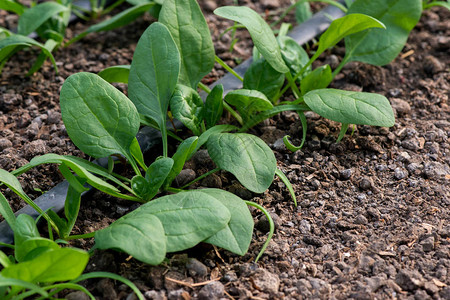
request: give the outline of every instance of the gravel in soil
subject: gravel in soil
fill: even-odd
[[[308,112],[308,133],[306,146],[295,154],[286,150],[281,139],[287,133],[293,137],[301,137],[300,122],[294,113],[283,113],[251,131],[264,138],[274,150],[280,167],[294,185],[299,205],[295,208],[283,183],[276,179],[269,190],[260,195],[250,193],[224,171],[206,178],[194,187],[220,187],[265,206],[271,213],[276,225],[274,238],[258,264],[252,263],[267,236],[268,222],[259,211],[251,209],[255,222],[254,238],[247,254],[243,257],[203,244],[182,253],[171,254],[162,266],[150,267],[122,254],[110,251],[95,252],[86,271],[108,271],[118,273],[136,283],[149,299],[450,299],[450,188],[450,159],[449,58],[450,14],[442,8],[425,12],[399,58],[383,68],[354,63],[347,65],[333,83],[332,87],[381,93],[390,99],[396,115],[396,124],[393,128],[358,127],[353,135],[348,134],[339,145],[335,143],[340,125]],[[22,165],[33,156],[48,152],[80,154],[68,139],[60,119],[58,103],[58,89],[68,75],[82,70],[96,72],[110,65],[130,63],[137,38],[151,20],[142,18],[131,26],[116,31],[88,37],[79,43],[56,53],[61,73],[56,76],[48,63],[43,71],[30,78],[22,77],[34,55],[22,52],[15,58],[25,63],[6,65],[1,77],[0,150],[0,167],[11,170]],[[127,202],[97,194],[84,202],[76,230],[84,233],[101,228],[136,207]],[[107,279],[84,283],[100,299],[134,299],[127,287]],[[42,186],[50,187],[61,178],[49,176],[52,167],[48,170],[36,170],[21,178],[29,193]],[[179,182],[194,174],[199,175],[214,167],[205,150],[201,151],[189,163]],[[228,25],[208,14],[208,21],[215,36]],[[245,2],[261,11],[273,4],[275,11],[279,6],[278,1],[262,1],[258,3]],[[238,46],[242,49],[241,58],[250,55],[248,36],[244,34]],[[325,59],[327,63],[338,63],[344,48],[337,48]],[[208,12],[214,9],[215,1],[201,1],[203,9]],[[84,299],[79,292],[67,292],[66,299]],[[224,39],[223,50],[217,49],[219,55],[225,55],[230,40]],[[93,241],[75,241],[74,246],[89,247]],[[215,76],[221,76],[223,71],[217,68]],[[73,31],[81,30],[81,23]]]

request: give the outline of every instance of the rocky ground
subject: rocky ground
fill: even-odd
[[[249,253],[242,257],[205,245],[200,245],[188,251],[171,255],[162,266],[151,267],[112,251],[95,252],[86,271],[108,271],[121,274],[136,283],[149,299],[450,299],[450,155],[449,138],[450,132],[449,83],[450,13],[441,8],[425,12],[401,54],[395,61],[384,67],[373,67],[358,63],[348,64],[332,84],[336,88],[381,93],[390,99],[396,115],[396,124],[393,128],[358,127],[353,135],[347,135],[340,144],[334,143],[341,127],[312,113],[308,114],[308,130],[307,143],[301,151],[293,153],[285,149],[281,139],[286,134],[292,135],[294,144],[299,144],[301,135],[300,121],[294,113],[283,113],[251,131],[267,141],[276,154],[278,165],[293,183],[299,204],[295,208],[283,182],[276,180],[268,191],[260,195],[250,193],[224,172],[205,178],[196,187],[221,187],[262,205],[270,211],[276,224],[276,233],[258,265],[253,262],[267,236],[268,223],[259,211],[252,210],[256,225]],[[41,72],[29,78],[23,76],[35,56],[23,51],[4,67],[0,79],[0,168],[12,170],[22,165],[34,156],[49,152],[82,155],[68,139],[60,117],[58,101],[59,88],[68,75],[81,71],[97,72],[107,66],[130,63],[138,37],[153,19],[146,17],[125,28],[88,37],[78,43],[55,53],[60,72],[57,76],[48,63]],[[83,233],[100,228],[134,208],[132,204],[95,193],[85,200],[76,230]],[[213,1],[200,1],[211,27],[218,55],[232,64],[248,57],[251,53],[248,36],[243,34],[233,53],[227,51],[231,39],[229,35],[219,38],[220,32],[229,24],[210,14],[217,4]],[[28,172],[21,180],[29,194],[36,196],[60,180],[52,166]],[[99,299],[135,299],[126,287],[109,279],[85,283]],[[214,167],[206,152],[201,151],[189,162],[185,176],[199,175]],[[252,6],[269,17],[280,9],[278,1],[266,1],[240,3]],[[335,68],[343,52],[343,48],[338,47],[321,59]],[[85,299],[77,291],[63,296],[69,299]],[[74,246],[89,247],[93,241],[75,241]],[[223,70],[217,68],[207,81],[223,75]],[[76,33],[87,25],[80,23],[70,30]],[[15,209],[23,205],[18,201],[14,201]],[[285,8],[290,1],[281,1]],[[127,86],[117,86],[125,92]]]

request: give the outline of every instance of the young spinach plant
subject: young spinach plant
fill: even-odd
[[[58,293],[64,289],[80,290],[88,295],[92,299],[96,298],[84,287],[77,283],[90,278],[109,278],[123,282],[131,288],[139,299],[144,299],[143,295],[132,282],[118,275],[105,272],[94,272],[81,275],[89,261],[89,254],[84,250],[68,247],[61,247],[50,234],[50,239],[41,237],[34,219],[28,215],[22,214],[15,216],[5,197],[0,192],[0,213],[5,219],[13,230],[14,234],[14,245],[1,245],[14,249],[14,256],[7,256],[4,251],[0,251],[0,264],[3,268],[0,272],[0,298],[5,299],[21,299],[35,295],[51,299],[56,299]],[[15,177],[4,170],[0,170],[2,181],[7,185],[14,181],[14,186],[20,185]],[[22,191],[12,189],[21,196]]]

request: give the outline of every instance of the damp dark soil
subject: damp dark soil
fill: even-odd
[[[252,210],[255,222],[254,236],[248,253],[242,257],[204,244],[184,252],[168,255],[165,263],[156,267],[145,265],[124,254],[111,251],[95,251],[86,271],[108,271],[117,273],[133,281],[149,299],[450,299],[450,130],[449,85],[450,13],[443,9],[434,9],[424,13],[399,57],[387,66],[377,67],[356,63],[348,64],[332,84],[336,88],[380,93],[390,100],[396,116],[396,125],[390,129],[358,125],[352,136],[349,131],[340,144],[335,142],[341,126],[309,112],[307,141],[303,150],[293,153],[285,149],[281,138],[288,133],[294,143],[300,144],[301,124],[295,113],[284,113],[255,128],[250,132],[263,138],[274,150],[279,166],[294,185],[299,205],[295,207],[284,184],[277,179],[264,194],[253,194],[245,189],[229,174],[222,172],[210,176],[191,188],[219,187],[262,205],[270,211],[276,226],[275,236],[257,265],[253,262],[267,237],[268,223],[259,211]],[[6,65],[0,78],[0,167],[10,171],[23,165],[34,156],[49,153],[82,155],[69,140],[62,123],[58,102],[59,87],[70,74],[81,71],[97,72],[108,66],[130,63],[137,40],[152,19],[147,16],[124,28],[110,32],[89,36],[78,43],[55,53],[60,72],[57,76],[49,63],[33,77],[25,78],[24,74],[31,65],[34,53],[20,52]],[[138,205],[95,193],[84,199],[81,213],[75,229],[77,233],[86,233],[104,227]],[[219,34],[230,24],[210,14],[217,5],[215,1],[200,1],[214,37],[217,54],[232,65],[251,56],[251,42],[245,33],[239,33],[240,40],[232,53],[228,52],[232,37]],[[20,178],[27,192],[35,197],[61,180],[53,166],[32,170]],[[108,279],[84,282],[98,299],[136,299],[125,286]],[[215,167],[206,152],[200,151],[177,179],[180,184]],[[290,1],[266,1],[240,3],[255,8],[270,18]],[[338,47],[324,56],[322,61],[336,67],[345,49]],[[81,293],[69,291],[59,296],[69,299],[85,299]],[[209,83],[225,73],[218,66],[205,83]],[[89,248],[93,240],[73,241],[74,246]],[[23,204],[7,191],[17,210]],[[87,24],[74,25],[70,32],[80,32]],[[126,91],[126,85],[116,85],[120,89]],[[220,4],[233,4],[231,0]]]

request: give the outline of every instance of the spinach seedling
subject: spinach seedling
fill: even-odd
[[[88,263],[89,255],[86,251],[75,248],[61,247],[53,240],[41,237],[36,226],[35,221],[29,216],[25,214],[20,214],[16,219],[14,215],[14,219],[8,218],[7,221],[14,230],[14,256],[8,256],[2,251],[0,251],[0,264],[3,268],[0,272],[0,297],[3,299],[20,299],[36,295],[51,299],[58,293],[64,289],[68,289],[79,290],[87,294],[91,299],[95,299],[93,295],[84,287],[76,283],[89,278],[109,278],[123,282],[131,288],[139,299],[144,299],[143,295],[135,285],[130,281],[118,275],[105,272],[94,272],[81,275]]]

